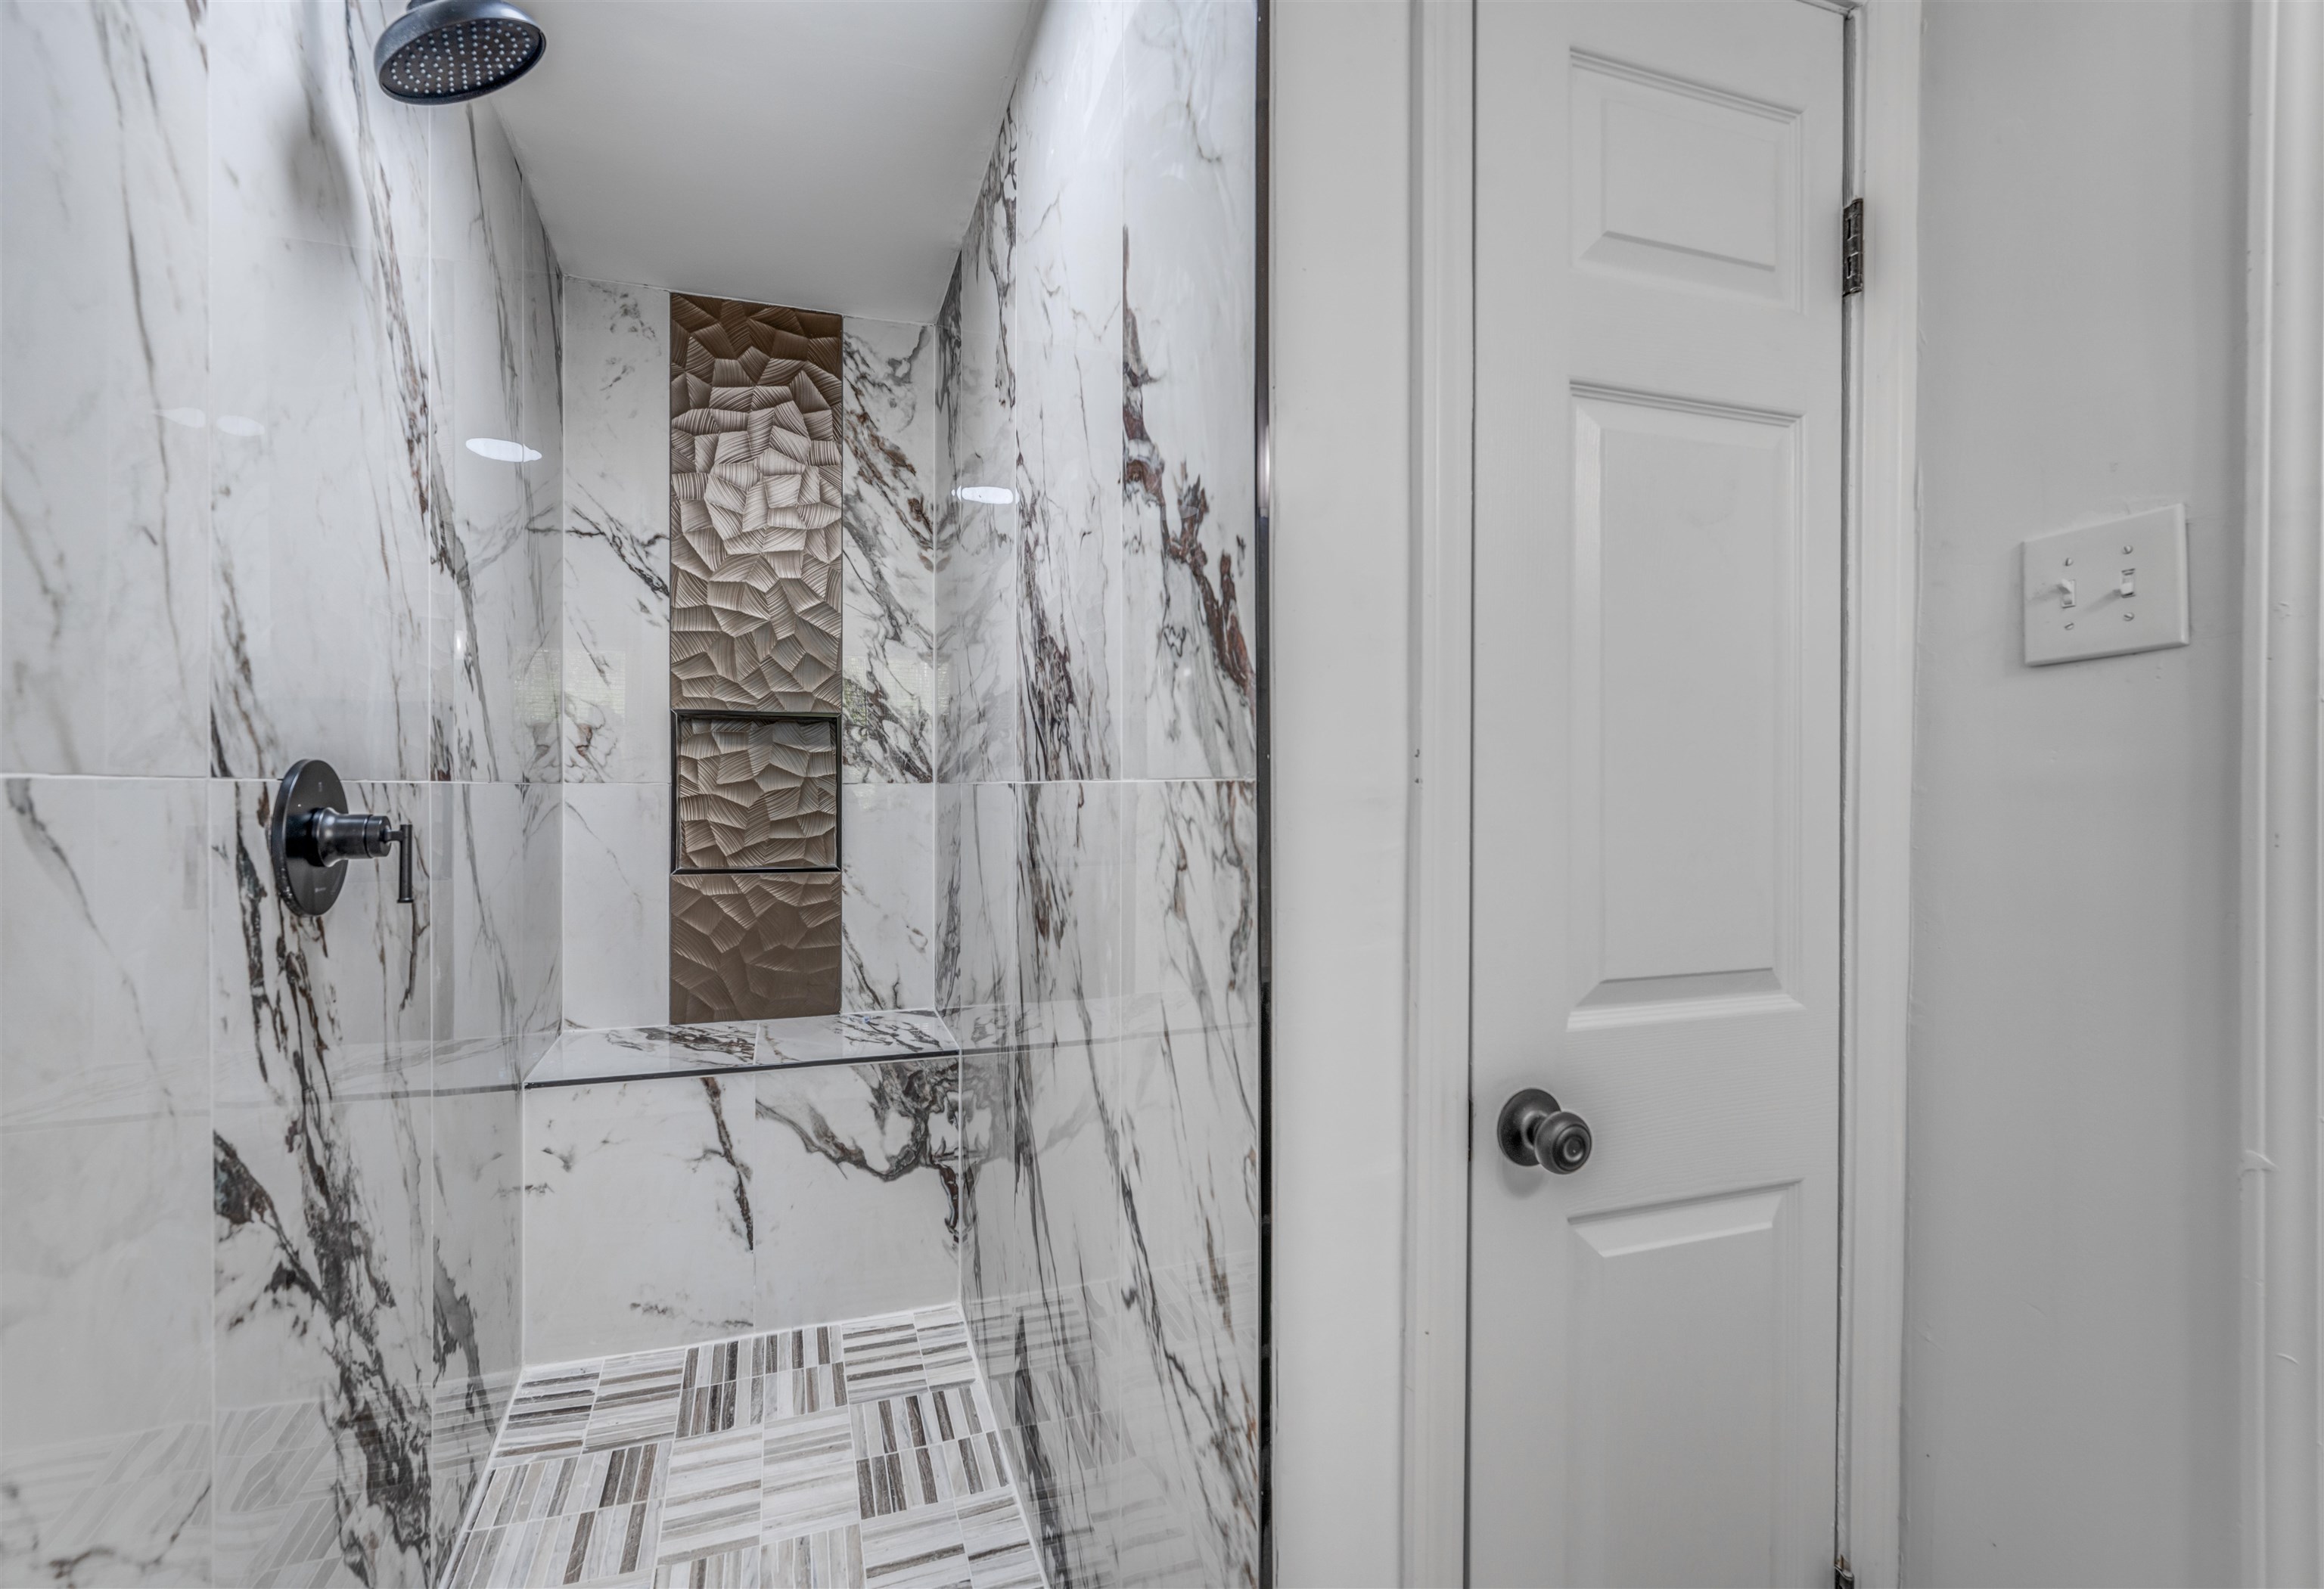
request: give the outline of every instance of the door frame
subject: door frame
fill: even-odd
[[[2324,16],[2308,5],[2261,0],[2253,6],[2248,194],[2247,360],[2241,918],[2243,939],[2240,1402],[2243,1582],[2266,1585],[2316,1583],[2319,1563],[2319,1354],[2324,1352],[2324,1254],[2319,1254],[2319,1198],[2324,1191],[2324,1130],[2319,1124],[2324,1012],[2319,1012],[2319,966],[2324,966],[2324,785],[2319,785],[2319,643],[2324,643],[2324,556],[2318,546],[2324,521],[2324,318],[2318,297],[2324,260]]]
[[[1848,192],[1867,201],[1867,287],[1845,305],[1844,625],[1841,978],[1841,1229],[1836,1548],[1866,1589],[1895,1585],[1901,1562],[1910,806],[1918,556],[1915,398],[1921,0],[1807,0],[1846,16]],[[1411,309],[1416,390],[1401,1580],[1409,1585],[1465,1583],[1472,814],[1475,0],[1415,0]]]

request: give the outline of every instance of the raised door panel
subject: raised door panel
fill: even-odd
[[[1585,267],[1788,305],[1799,295],[1801,144],[1798,112],[1641,69],[1629,63],[1577,51],[1571,61],[1572,157],[1575,262]]]
[[[1585,389],[1574,395],[1574,805],[1575,1016],[1582,1026],[1733,1011],[1738,998],[1793,1007],[1783,976],[1796,950],[1799,899],[1793,861],[1798,830],[1798,424],[1788,417]]]
[[[1781,1577],[1779,1528],[1794,1512],[1783,1493],[1790,1468],[1784,1449],[1786,1364],[1798,1360],[1798,1197],[1793,1185],[1590,1215],[1569,1225],[1572,1355],[1570,1581],[1595,1585],[1763,1585]]]

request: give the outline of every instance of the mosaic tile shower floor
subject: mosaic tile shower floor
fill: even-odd
[[[957,1307],[946,1307],[526,1371],[494,1450],[479,1500],[444,1580],[446,1589],[521,1589],[558,1584],[674,1589],[768,1589],[843,1584],[870,1589],[1041,1589],[1043,1579]]]

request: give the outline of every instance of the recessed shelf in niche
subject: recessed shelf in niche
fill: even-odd
[[[838,731],[836,717],[738,712],[680,712],[673,714],[673,872],[829,871],[840,866]]]

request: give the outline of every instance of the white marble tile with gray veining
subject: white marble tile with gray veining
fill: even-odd
[[[369,51],[393,5],[180,6],[106,3],[0,11],[6,157],[1,163],[0,435],[8,477],[0,765],[40,770],[167,772],[184,781],[17,781],[1,834],[0,1255],[10,1305],[0,1321],[0,1577],[18,1581],[425,1582],[431,1576],[516,1369],[519,1078],[561,1016],[561,817],[554,788],[562,523],[556,259],[492,110],[414,111],[376,95]],[[277,902],[260,826],[275,777],[300,755],[333,760],[358,804],[416,824],[420,900],[395,905],[392,868],[360,863],[327,918],[293,918]],[[512,463],[468,440],[519,442],[542,455]]]
[[[669,776],[669,294],[661,289],[572,278],[564,282],[565,558],[564,770],[568,781],[666,782]]]
[[[1131,1146],[1118,1167],[1120,1195],[1138,1236],[1130,1247],[1136,1351],[1127,1355],[1108,1391],[1108,1407],[1145,1434],[1139,1447],[1162,1473],[1174,1473],[1205,1575],[1231,1577],[1255,1560],[1247,1524],[1258,1503],[1258,1453],[1250,1435],[1258,1405],[1256,1296],[1259,1192],[1257,840],[1255,786],[1245,783],[1198,781],[1134,785],[1131,897],[1124,951],[1132,985],[1159,1016],[1158,1030],[1129,1038],[1107,1069],[1102,1108]]]
[[[322,756],[351,779],[428,776],[431,732],[429,632],[437,425],[430,413],[429,113],[383,99],[370,78],[369,43],[386,14],[376,0],[339,11],[309,12],[287,5],[237,5],[208,12],[214,99],[210,126],[212,398],[211,731],[214,771],[233,777],[276,776],[299,756]]]
[[[764,1061],[759,1022],[720,1022],[599,1029],[567,1030],[528,1074],[526,1086],[540,1088],[749,1070]]]
[[[758,1270],[758,1318],[763,1323],[924,1307],[952,1299],[958,1291],[958,1061],[948,1055],[762,1071],[755,1078],[757,1213],[761,1235]]]
[[[1019,776],[1017,621],[1019,602],[1017,437],[1012,409],[1016,392],[1013,340],[1014,246],[1018,201],[1013,123],[1004,117],[937,325],[941,380],[936,397],[947,484],[938,517],[936,586],[938,671],[936,766],[945,783]]]
[[[849,784],[843,785],[842,1002],[851,1010],[927,1008],[934,1003],[934,980],[936,788],[930,784]]]
[[[560,262],[527,189],[528,225],[521,231],[524,293],[518,308],[527,328],[520,413],[527,417],[524,445],[541,456],[521,460],[515,465],[526,489],[528,541],[537,586],[549,593],[543,660],[521,675],[527,723],[549,718],[553,748],[545,767],[527,777],[556,782],[570,776],[563,765],[567,571],[565,501],[564,285]]]
[[[840,1312],[918,1307],[943,1300],[956,1289],[957,1061],[944,1055],[527,1089],[526,1351],[535,1361],[644,1349]]]
[[[1028,59],[1017,94],[1017,232],[1013,266],[1014,421],[1018,441],[1019,721],[1028,779],[1087,779],[1120,776],[1120,683],[1122,654],[1120,455],[1123,436],[1120,46],[1130,6],[1089,7],[1070,28],[1040,29]]]
[[[1005,1024],[1018,1000],[1019,850],[1022,833],[1019,785],[945,783],[936,787],[936,874],[935,973],[937,1007],[945,1012],[965,1047],[985,1046],[994,1024]]]
[[[438,880],[431,918],[433,968],[437,982],[433,1014],[435,1034],[446,1040],[555,1033],[562,1019],[560,962],[563,813],[562,792],[555,784],[454,784],[435,785],[430,875]]]
[[[1083,1042],[1110,1035],[1104,1014],[1132,991],[1125,961],[1126,916],[1132,901],[1133,786],[1113,782],[1027,784],[1018,790],[1022,817],[1017,851],[1018,1006],[1028,1010],[1055,1012],[1053,1041]]]
[[[208,1441],[212,1320],[206,800],[198,780],[10,778],[0,831],[0,1582],[73,1583],[96,1561],[124,1581],[209,1581]]]
[[[968,1220],[964,1292],[996,1382],[1013,1385],[1021,1422],[1107,1428],[1146,1477],[1148,1523],[1132,1537],[1085,1510],[1113,1479],[1074,1471],[1074,1444],[1052,1432],[1043,1496],[1068,1578],[1103,1580],[1136,1559],[1204,1581],[1235,1581],[1251,1563],[1257,1459],[1246,1419],[1256,1404],[1257,1070],[1255,809],[1249,784],[1202,782],[1025,786],[1019,893],[1041,904],[1019,916],[1019,986],[1042,997],[1014,1010],[1009,1044],[969,1052],[964,1061]]]
[[[1256,234],[1251,8],[1145,0],[1132,6],[1052,8],[1040,22],[1002,140],[1018,183],[1005,325],[1014,379],[1003,392],[1022,460],[1016,547],[1021,761],[1001,762],[973,690],[952,684],[938,759],[936,980],[939,1004],[963,1042],[964,1305],[1004,1406],[1050,1582],[1246,1581],[1256,1576],[1256,829],[1250,755],[1251,251]],[[988,678],[969,607],[981,564],[948,513],[940,542],[938,668],[947,680]],[[953,382],[975,365],[974,225],[959,288],[945,309],[947,440],[984,393]],[[1079,510],[1093,479],[1109,493],[1111,519]],[[1084,342],[1102,343],[1111,364],[1095,373]]]
[[[564,1023],[567,1027],[599,1028],[658,1025],[669,1020],[670,798],[668,785],[569,783],[563,785]]]
[[[1123,46],[1123,246],[1124,764],[1127,776],[1157,778],[1250,776],[1255,771],[1254,574],[1255,118],[1256,32],[1248,6],[1140,0]]]
[[[521,1037],[512,1035],[438,1042],[435,1045],[430,1146],[432,1319],[429,1410],[431,1561],[443,1561],[496,1434],[521,1361]]]
[[[1259,1018],[1256,974],[1259,919],[1257,785],[1248,781],[1181,780],[1130,785],[1128,857],[1130,897],[1124,922],[1126,979],[1139,1013],[1132,1026],[1137,1036],[1255,1032]],[[1219,1091],[1243,1095],[1255,1119],[1256,1083],[1252,1056],[1239,1053],[1227,1062],[1234,1079],[1218,1080]]]
[[[957,1045],[946,1024],[932,1009],[890,1009],[846,1012],[836,1016],[799,1018],[757,1023],[762,1052],[776,1064],[805,1064],[843,1060],[854,1061],[913,1055],[929,1056],[957,1052]]]
[[[747,1329],[754,1322],[758,1220],[748,1153],[753,1103],[751,1078],[704,1077],[528,1089],[525,1095],[525,1350],[537,1362],[656,1348]]]
[[[760,1069],[956,1052],[948,1027],[932,1010],[881,1010],[752,1022],[711,1023],[567,1032],[530,1072],[526,1085],[538,1088],[694,1074],[719,1075]]]
[[[945,486],[937,473],[936,392],[938,356],[936,327],[852,318],[844,321],[844,461],[843,776],[852,783],[927,783],[932,776],[934,571],[937,500]]]
[[[1127,1361],[1121,1327],[1129,1315],[1119,1293],[1132,1282],[1131,1246],[1120,1201],[1110,1182],[1124,1144],[1108,1144],[1102,1071],[1110,1052],[1093,1045],[1056,1045],[967,1056],[963,1087],[974,1109],[994,1115],[966,1126],[980,1155],[963,1168],[967,1211],[963,1267],[964,1299],[979,1354],[1001,1392],[1001,1414],[1009,1423],[1111,1423],[1108,1392]]]
[[[0,574],[0,761],[10,771],[187,776],[205,771],[209,757],[209,331],[207,21],[203,9],[113,3],[73,5],[9,5],[0,23],[0,447],[7,475]]]
[[[558,767],[558,633],[561,619],[557,561],[542,556],[538,537],[556,537],[553,526],[537,526],[533,483],[525,465],[543,462],[543,442],[559,425],[556,375],[530,366],[556,348],[540,344],[530,299],[545,286],[537,264],[548,252],[539,219],[493,108],[475,103],[437,117],[433,129],[430,418],[435,426],[429,503],[434,569],[431,637],[434,672],[431,764],[438,777],[503,781],[555,778]]]
[[[429,874],[420,867],[413,905],[397,904],[392,869],[355,868],[327,918],[298,916],[277,896],[264,840],[272,783],[217,781],[210,785],[210,896],[217,1221],[216,1393],[222,1425],[263,1408],[288,1407],[300,1426],[326,1431],[314,1467],[330,1472],[327,1558],[356,1560],[370,1583],[424,1582],[431,1547],[428,1462],[431,1427],[434,1267],[429,1237],[432,1146]],[[222,1581],[255,1581],[260,1566],[313,1529],[310,1505],[227,1486],[219,1498],[217,1573]],[[364,808],[414,822],[428,856],[429,785],[352,783],[347,793]]]

